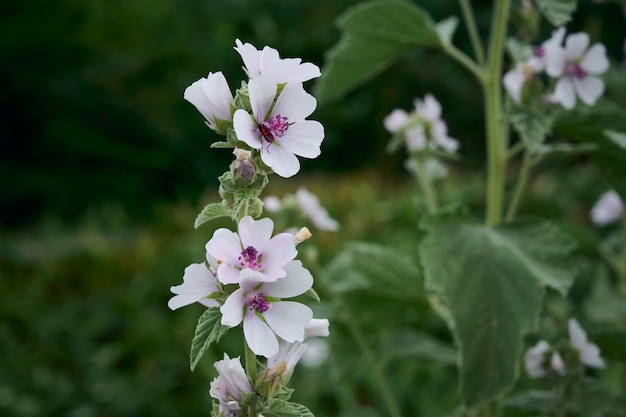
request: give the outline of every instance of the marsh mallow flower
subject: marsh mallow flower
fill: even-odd
[[[257,355],[271,357],[277,354],[279,350],[279,338],[289,343],[300,342],[305,339],[305,328],[310,322],[312,318],[312,311],[308,306],[294,301],[282,301],[282,298],[289,298],[303,294],[312,287],[313,279],[309,271],[303,268],[300,261],[291,261],[285,266],[286,276],[274,282],[264,282],[259,279],[260,273],[248,268],[242,269],[240,287],[231,294],[220,309],[222,316],[221,322],[223,326],[234,327],[243,322],[243,330],[246,341],[251,350]]]
[[[317,196],[307,190],[303,187],[300,187],[296,193],[296,199],[301,211],[309,218],[316,227],[322,230],[333,231],[338,231],[339,225],[337,221],[330,217],[325,208],[321,205]]]
[[[185,89],[183,98],[195,106],[197,110],[201,113],[212,128],[217,130],[216,119],[232,121],[231,106],[234,106],[234,100],[231,91],[225,78],[222,72],[209,73],[207,77],[198,80]]]
[[[595,368],[604,368],[605,366],[604,360],[601,358],[599,347],[589,341],[585,332],[575,318],[571,318],[568,323],[568,327],[571,345],[579,354],[579,359],[581,363],[587,366]]]
[[[234,114],[233,119],[234,128],[238,138],[252,148],[260,150],[261,158],[264,163],[280,176],[286,178],[293,176],[300,170],[300,164],[296,155],[307,158],[314,158],[320,155],[320,146],[324,136],[324,130],[322,124],[316,121],[304,120],[315,110],[317,103],[315,98],[304,90],[301,83],[293,82],[286,84],[276,99],[278,88],[276,81],[270,76],[260,75],[250,81],[248,85],[252,114],[242,109],[238,109]]]
[[[235,50],[240,54],[245,66],[244,69],[249,78],[253,79],[262,74],[269,75],[279,84],[294,82],[304,82],[317,77],[322,76],[318,66],[308,62],[302,63],[300,58],[289,58],[281,59],[277,50],[266,45],[262,50],[258,50],[251,43],[243,43],[237,38]]]
[[[597,76],[607,71],[609,64],[605,48],[601,43],[596,43],[588,49],[589,43],[589,36],[585,33],[569,34],[565,41],[565,47],[555,43],[548,46],[545,52],[546,71],[548,75],[558,80],[550,100],[560,104],[567,109],[572,109],[575,105],[577,95],[586,105],[593,105],[604,92],[604,82]]]
[[[601,195],[600,199],[593,206],[590,213],[590,217],[594,224],[601,226],[616,222],[621,218],[624,208],[623,203],[619,195],[614,190],[610,190]]]
[[[540,340],[536,345],[526,351],[524,358],[524,362],[525,368],[529,376],[533,378],[540,378],[545,376],[547,372],[545,367],[546,363],[546,355],[551,349],[550,344],[544,340]],[[564,368],[564,364],[562,359],[558,352],[554,351],[550,358],[550,368],[555,372],[562,375],[565,371]]]
[[[206,243],[206,250],[208,254],[218,260],[217,277],[223,284],[234,284],[240,282],[240,273],[244,270],[250,270],[255,272],[258,281],[273,281],[286,276],[285,267],[297,255],[293,235],[289,233],[281,233],[272,237],[274,225],[273,221],[267,217],[256,221],[250,216],[246,216],[238,223],[238,233],[222,228],[215,231],[212,238]]]
[[[239,357],[231,359],[225,352],[223,360],[217,361],[214,365],[218,372],[218,377],[213,380],[210,385],[210,395],[219,401],[219,411],[226,417],[232,417],[242,409],[240,405],[244,393],[254,391],[242,366]]]
[[[207,254],[207,261],[209,268],[205,263],[192,264],[185,269],[183,277],[183,283],[177,286],[171,286],[170,291],[176,295],[171,298],[168,303],[168,307],[173,310],[198,302],[208,307],[215,307],[219,306],[219,302],[215,299],[207,298],[207,296],[220,291],[217,286],[216,273],[217,266],[216,261],[213,257]]]

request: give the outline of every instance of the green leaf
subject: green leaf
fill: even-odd
[[[204,207],[204,209],[200,212],[195,220],[194,225],[196,229],[205,223],[213,219],[221,217],[227,217],[231,215],[230,210],[222,203],[210,203]]]
[[[269,408],[263,411],[264,414],[272,414],[281,417],[314,417],[311,411],[303,405],[297,403],[291,402],[278,398],[274,398],[271,402]]]
[[[316,85],[316,95],[321,102],[337,98],[379,73],[389,66],[404,53],[418,46],[440,46],[440,39],[434,23],[428,14],[410,2],[395,0],[377,0],[360,4],[350,9],[338,19],[337,24],[343,32],[342,37],[338,44],[329,51],[322,77]]]
[[[622,148],[626,150],[626,133],[619,132],[611,130],[604,130],[603,132],[605,136],[615,144]]]
[[[206,310],[199,319],[195,330],[195,334],[192,343],[190,355],[190,367],[193,372],[200,359],[211,344],[218,342],[223,335],[225,334],[229,327],[221,325],[221,315],[219,307],[211,307]]]
[[[605,175],[608,180],[624,201],[626,201],[626,149],[619,144],[615,142],[615,136],[611,138],[607,137],[606,132],[626,132],[626,110],[607,100],[601,100],[591,107],[579,106],[572,111],[562,112],[556,117],[554,127],[555,131],[566,137],[582,143],[592,143],[598,146],[597,151],[590,153],[591,159]]]
[[[561,26],[570,21],[571,20],[571,16],[577,7],[577,0],[535,0],[539,8],[545,17],[555,26]]]
[[[508,117],[513,127],[518,133],[520,137],[526,144],[530,151],[535,151],[544,142],[547,136],[551,132],[553,119],[544,113],[521,107],[516,107]]]
[[[456,363],[456,351],[454,347],[439,340],[426,333],[409,330],[404,330],[390,338],[386,354],[391,358],[405,358],[407,357],[416,358],[448,365]]]
[[[449,322],[459,350],[459,363],[461,367],[461,392],[467,406],[473,407],[495,398],[511,387],[517,378],[517,362],[523,346],[522,336],[536,327],[545,285],[551,287],[562,293],[566,293],[574,278],[571,262],[567,257],[573,246],[571,240],[548,223],[533,223],[503,226],[495,228],[460,221],[446,222],[435,216],[424,225],[428,233],[419,248],[424,270],[427,289],[432,290],[446,307]]]

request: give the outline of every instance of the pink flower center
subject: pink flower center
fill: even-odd
[[[266,300],[263,293],[253,295],[249,300],[248,303],[251,311],[256,311],[260,313],[264,313],[271,307],[271,303]]]
[[[543,46],[539,45],[534,47],[533,52],[536,57],[543,58],[545,54],[545,50],[544,50]]]
[[[282,137],[289,126],[288,118],[280,115],[275,116],[271,117],[266,121],[259,124],[259,130],[261,134],[266,141],[270,143],[274,142],[276,137]]]
[[[262,259],[262,255],[258,253],[258,252],[253,246],[249,246],[244,249],[238,259],[242,268],[249,268],[255,270],[260,266]]]
[[[567,63],[564,71],[565,75],[576,78],[581,79],[585,78],[587,75],[587,71],[584,70],[579,64],[575,63]]]

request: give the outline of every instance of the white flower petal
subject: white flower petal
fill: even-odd
[[[566,64],[566,57],[565,50],[558,45],[554,45],[545,47],[545,53],[544,57],[545,63],[545,68],[546,72],[550,77],[557,78],[562,76],[564,72]]]
[[[274,226],[273,221],[269,218],[264,218],[259,220],[255,220],[250,216],[246,216],[240,220],[238,227],[239,236],[241,240],[241,245],[244,249],[250,246],[256,249],[259,253],[262,252],[267,242],[269,242],[271,238]]]
[[[509,71],[504,75],[503,80],[503,84],[509,95],[516,103],[519,103],[521,99],[521,93],[525,78],[520,65],[513,70]]]
[[[239,53],[244,63],[246,72],[250,78],[254,78],[260,74],[260,63],[261,51],[257,50],[252,44],[248,43],[242,44],[240,40],[236,38],[236,45],[237,45],[234,49]]]
[[[582,32],[580,33],[570,34],[567,38],[565,42],[565,51],[566,57],[568,61],[574,61],[582,57],[584,52],[587,48],[589,44],[589,37],[587,33]]]
[[[309,323],[305,328],[305,338],[317,337],[322,336],[320,337],[325,337],[329,336],[329,323],[328,319],[312,319]]]
[[[568,322],[568,328],[571,346],[577,350],[582,351],[587,343],[587,336],[585,332],[580,325],[576,319],[570,318]]]
[[[426,145],[426,138],[423,126],[421,125],[412,127],[405,132],[405,136],[407,148],[410,151],[419,150],[423,149]]]
[[[293,235],[289,233],[282,233],[273,237],[264,247],[262,264],[263,268],[278,267],[282,267],[297,256],[297,252],[293,238]]]
[[[224,284],[236,284],[240,282],[240,270],[227,263],[222,263],[217,270],[217,276],[220,282]]]
[[[545,376],[546,372],[543,366],[544,357],[545,353],[549,350],[550,346],[545,340],[541,340],[533,347],[527,350],[524,357],[524,362],[526,370],[530,377],[535,378],[539,378]]]
[[[281,201],[278,197],[274,196],[268,196],[263,199],[264,209],[271,213],[276,213],[280,210],[282,205]]]
[[[296,174],[300,168],[300,164],[297,157],[279,144],[270,144],[261,148],[261,158],[266,165],[272,169],[278,175],[284,178],[288,178]]]
[[[588,50],[579,65],[587,72],[593,74],[600,74],[608,70],[609,66],[609,62],[606,53],[606,48],[601,43],[595,44]]]
[[[618,194],[613,189],[602,194],[598,201],[593,205],[590,215],[592,221],[597,225],[601,226],[615,222],[621,218],[624,208],[623,202]]]
[[[243,249],[240,242],[238,235],[229,230],[224,228],[220,228],[214,232],[213,237],[206,243],[206,252],[216,259],[227,263],[233,265],[238,263],[238,257]]]
[[[289,81],[296,81],[303,82],[322,76],[319,68],[317,65],[307,62],[300,64],[295,71],[292,72],[291,76]]]
[[[234,327],[241,323],[245,306],[244,291],[241,287],[232,293],[226,300],[219,310],[222,313],[221,324],[230,327]]]
[[[168,306],[171,310],[175,310],[181,307],[189,305],[199,301],[199,297],[194,294],[183,294],[181,295],[176,295],[168,300]]]
[[[438,120],[441,116],[442,110],[440,103],[435,99],[433,95],[429,93],[425,96],[423,101],[419,103],[419,107],[416,105],[417,114],[427,120],[432,121]]]
[[[559,79],[556,85],[555,90],[550,99],[554,102],[560,103],[563,107],[567,109],[571,109],[575,106],[576,98],[574,87],[573,83],[569,77],[563,77]]]
[[[315,158],[321,154],[320,145],[324,138],[324,129],[322,124],[316,121],[310,120],[303,120],[291,125],[281,138],[276,138],[276,142],[288,151],[296,155],[307,158]]]
[[[253,312],[249,312],[245,315],[243,326],[245,339],[251,350],[257,355],[269,358],[277,354],[279,348],[278,341],[273,331],[261,320]]]
[[[263,285],[263,289],[264,293],[272,297],[281,298],[285,298],[294,297],[302,294],[309,290],[313,284],[313,278],[310,272],[306,269],[302,267],[302,263],[299,261],[291,261],[283,268],[286,272],[286,276],[274,282],[270,282]]]
[[[387,131],[391,133],[395,133],[402,129],[409,121],[409,114],[405,110],[401,109],[394,109],[389,115],[384,118],[383,124]]]
[[[233,126],[238,139],[244,142],[249,146],[255,149],[258,149],[262,147],[261,135],[254,120],[251,115],[241,108],[235,111],[233,118]]]
[[[289,123],[297,122],[304,119],[313,113],[317,105],[316,99],[310,94],[305,91],[301,83],[297,82],[289,82],[281,92],[272,110],[272,116],[280,115],[288,118]]]
[[[583,102],[588,105],[593,105],[604,92],[604,85],[601,79],[597,77],[589,75],[581,79],[574,77],[574,84],[576,91]]]
[[[580,361],[585,365],[590,367],[599,368],[605,368],[605,361],[601,358],[599,349],[594,343],[587,342],[586,346],[580,353]]]
[[[277,302],[273,303],[271,308],[264,312],[263,316],[274,333],[283,339],[288,342],[304,341],[304,328],[310,321],[313,315],[312,310],[307,306],[297,302],[285,301],[283,302]]]
[[[259,123],[264,121],[275,98],[277,90],[277,85],[275,80],[269,75],[262,74],[250,80],[248,84],[248,89],[251,107],[254,118]]]
[[[209,73],[206,78],[201,78],[185,89],[184,94],[184,99],[194,105],[210,124],[214,125],[216,117],[225,120],[231,120],[231,106],[234,102],[234,100],[226,79],[221,71],[214,73]]]

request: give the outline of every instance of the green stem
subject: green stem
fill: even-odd
[[[488,169],[487,178],[487,205],[486,224],[492,226],[500,222],[503,210],[504,180],[507,158],[506,125],[502,117],[501,79],[505,40],[507,25],[511,4],[510,0],[496,0],[494,6],[492,25],[487,61],[487,75],[482,87],[485,101],[485,107],[487,142]]]
[[[246,372],[253,385],[256,381],[257,375],[257,361],[256,354],[249,348],[248,344],[244,340],[245,352],[245,366]]]
[[[482,45],[480,37],[477,29],[475,17],[472,8],[471,4],[469,0],[460,0],[460,4],[464,21],[465,21],[470,38],[473,50],[476,60],[480,66],[484,66],[484,54]]]
[[[383,367],[380,361],[377,361],[375,355],[369,347],[364,336],[357,325],[354,322],[349,312],[345,311],[343,315],[344,319],[350,330],[356,342],[365,356],[367,362],[371,365],[373,377],[379,388],[380,392],[387,407],[388,411],[390,417],[402,417],[400,410],[396,402],[389,384],[385,376]]]
[[[514,191],[509,204],[506,216],[506,221],[510,221],[514,218],[520,201],[527,184],[530,171],[535,164],[533,156],[530,152],[526,151],[524,154],[517,181]]]
[[[472,73],[480,83],[484,83],[485,79],[485,72],[483,68],[478,65],[465,54],[450,43],[445,42],[441,44],[443,48],[449,55]]]
[[[429,213],[436,213],[438,205],[437,198],[431,177],[428,174],[425,168],[424,160],[423,161],[416,158],[414,159],[417,172],[415,173],[421,188],[426,198],[427,205]]]

